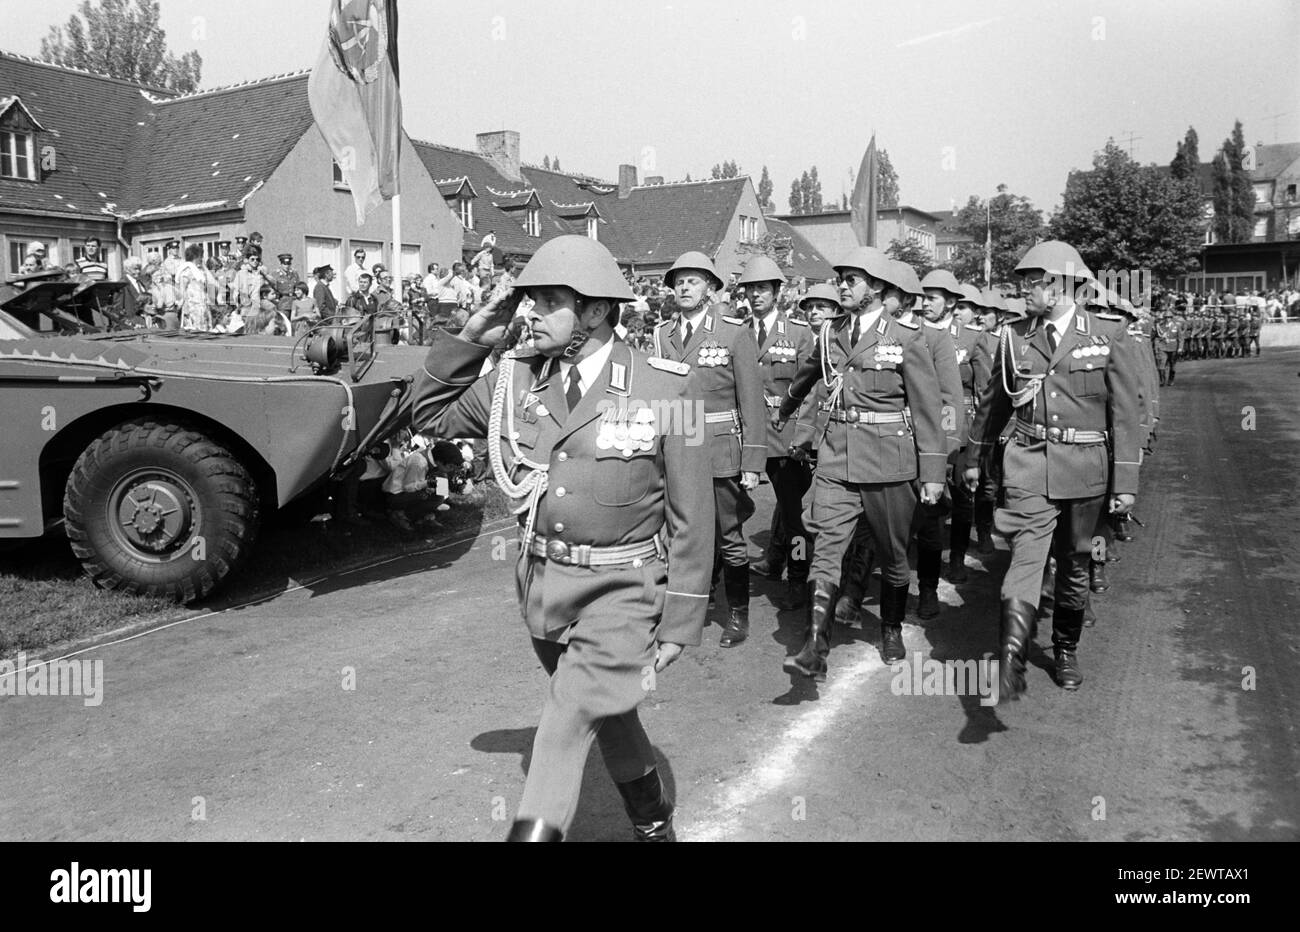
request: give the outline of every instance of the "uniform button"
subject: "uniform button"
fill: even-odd
[[[562,462],[567,460],[568,457],[566,452],[560,451],[557,456],[557,459]]]
[[[1093,365],[1092,363],[1088,363],[1087,365],[1086,363],[1086,369],[1089,370],[1093,369]]]
[[[1055,369],[1051,369],[1050,371],[1049,369],[1049,375],[1053,375],[1057,374]]]
[[[902,436],[904,435],[904,431],[900,429],[900,430],[897,431],[897,435]]]
[[[561,522],[556,522],[553,527],[554,532],[558,533],[563,532],[565,525]]]
[[[1054,398],[1058,397],[1058,392],[1054,391],[1050,393],[1050,398]],[[563,456],[563,454],[560,455]]]
[[[519,439],[520,435],[520,431],[512,431],[510,437],[513,441]]]
[[[556,487],[555,493],[557,497],[563,497],[567,494],[565,488],[561,487]]]
[[[853,370],[854,372],[854,368],[851,364],[849,367],[848,365],[848,371],[852,372]]]
[[[1055,414],[1051,415],[1053,421],[1055,421],[1059,420],[1059,416]]]
[[[641,558],[637,558],[633,560],[632,565],[635,568],[641,568],[644,564],[644,560]]]
[[[882,369],[882,365],[880,364],[876,364],[875,367],[876,370],[880,370]]]

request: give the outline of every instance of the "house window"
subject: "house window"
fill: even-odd
[[[758,237],[757,218],[751,217],[744,215],[739,215],[740,229],[740,233],[742,242],[754,242]]]
[[[526,217],[524,227],[526,233],[530,236],[536,237],[540,236],[540,212],[539,208],[531,207],[526,212]]]
[[[598,223],[597,218],[593,216],[588,216],[586,222],[586,233],[587,237],[594,240],[598,240]]]
[[[458,199],[458,210],[460,222],[465,229],[472,230],[474,225],[472,199],[465,197]]]
[[[344,178],[341,167],[337,161],[332,160],[332,165],[333,187],[337,190],[350,190],[349,186]]]
[[[1254,228],[1253,237],[1258,240],[1263,240],[1267,238],[1267,215],[1257,219]]]
[[[1285,195],[1286,201],[1291,202],[1295,201],[1297,196],[1297,184],[1287,184]]]
[[[35,181],[35,164],[33,156],[33,138],[31,134],[11,131],[0,131],[0,176],[17,179]]]

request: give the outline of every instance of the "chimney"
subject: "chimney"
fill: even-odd
[[[503,130],[494,132],[480,133],[476,136],[479,153],[487,158],[502,175],[514,182],[520,182],[524,180],[520,170],[520,135],[518,131]]]
[[[618,184],[618,195],[619,199],[626,199],[630,194],[631,189],[637,185],[637,169],[635,165],[625,164],[619,165]]]
[[[645,185],[662,185],[664,182],[664,176],[648,176],[645,180]]]

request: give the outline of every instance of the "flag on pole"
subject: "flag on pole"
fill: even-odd
[[[876,246],[879,165],[874,134],[873,134],[858,172],[851,201],[851,226],[860,245]]]
[[[397,46],[398,37],[396,0],[330,0],[329,29],[308,84],[309,102],[315,122],[332,153],[353,196],[358,226],[363,224],[368,213],[397,192],[401,125]]]
[[[991,202],[986,202],[986,236],[984,270],[984,275],[986,282],[986,287],[992,287],[991,276],[992,253],[991,238]]]

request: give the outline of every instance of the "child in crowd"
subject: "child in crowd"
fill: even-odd
[[[299,281],[293,288],[294,297],[292,303],[291,323],[293,336],[297,337],[303,335],[314,325],[320,321],[320,312],[313,297],[309,294],[307,284]]]

